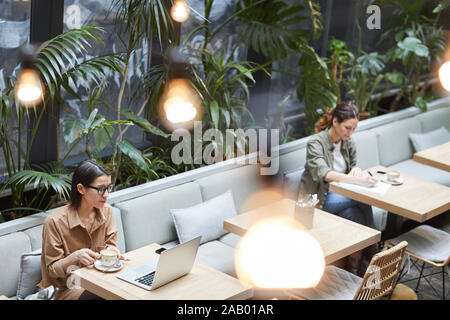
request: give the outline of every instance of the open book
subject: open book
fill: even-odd
[[[341,186],[340,187],[355,191],[360,191],[369,192],[381,195],[384,195],[391,186],[390,184],[384,183],[379,181],[375,186],[371,187],[367,187],[355,184],[346,183],[340,182],[335,184],[339,186]]]

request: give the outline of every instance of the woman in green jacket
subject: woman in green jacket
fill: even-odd
[[[305,168],[300,185],[300,195],[311,194],[318,194],[319,206],[325,211],[370,227],[374,226],[371,206],[359,202],[338,194],[329,191],[329,182],[341,182],[357,184],[364,186],[372,186],[378,183],[376,179],[356,166],[356,157],[357,153],[355,144],[351,136],[357,127],[359,119],[358,108],[352,103],[344,102],[339,104],[324,115],[319,123],[318,129],[320,132],[312,136],[308,142]],[[353,256],[354,260],[360,260],[361,253]],[[371,257],[374,248],[371,248],[367,254]],[[366,260],[360,268],[365,270]],[[356,265],[357,261],[351,261],[352,265]]]

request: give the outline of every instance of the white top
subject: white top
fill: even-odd
[[[347,168],[345,160],[342,155],[341,150],[341,146],[342,140],[335,144],[333,142],[334,147],[333,156],[334,156],[333,167],[334,171],[341,173],[345,173],[345,172]]]

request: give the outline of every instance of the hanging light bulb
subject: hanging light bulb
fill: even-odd
[[[445,90],[450,91],[450,61],[447,61],[440,67],[439,72],[439,78],[441,83]]]
[[[189,128],[193,126],[193,120],[201,118],[202,102],[199,95],[187,78],[186,72],[187,64],[187,57],[183,54],[181,52],[179,48],[175,48],[168,54],[171,73],[170,78],[165,87],[159,102],[158,110],[161,117],[162,122],[167,128],[172,129],[183,127],[184,128]]]
[[[269,289],[303,288],[314,287],[321,279],[325,266],[325,261],[323,252],[318,242],[293,219],[278,217],[264,220],[252,227],[243,237],[237,247],[235,263],[237,275],[240,280],[260,288]]]
[[[20,74],[17,81],[16,86],[16,97],[23,105],[27,106],[31,105],[38,104],[41,98],[42,94],[42,86],[39,75],[36,70],[32,69],[23,69]]]
[[[198,96],[188,80],[181,78],[177,78],[169,81],[168,86],[167,84],[165,99],[163,107],[168,120],[173,123],[178,123],[190,121],[194,119],[197,113],[196,105],[197,107],[200,103]]]
[[[28,46],[22,49],[23,58],[22,67],[15,84],[15,94],[16,98],[22,105],[27,106],[31,106],[39,104],[42,98],[43,92],[43,87],[38,71],[34,68],[33,61],[34,50],[32,46]]]
[[[184,0],[175,0],[171,9],[171,15],[174,20],[181,23],[185,21],[189,18],[190,12],[189,8],[186,4]]]

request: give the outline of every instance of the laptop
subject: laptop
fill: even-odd
[[[153,290],[181,277],[189,273],[191,270],[195,260],[200,241],[201,236],[198,237],[161,252],[158,258],[156,258],[136,268],[117,274],[116,277],[147,290]]]

